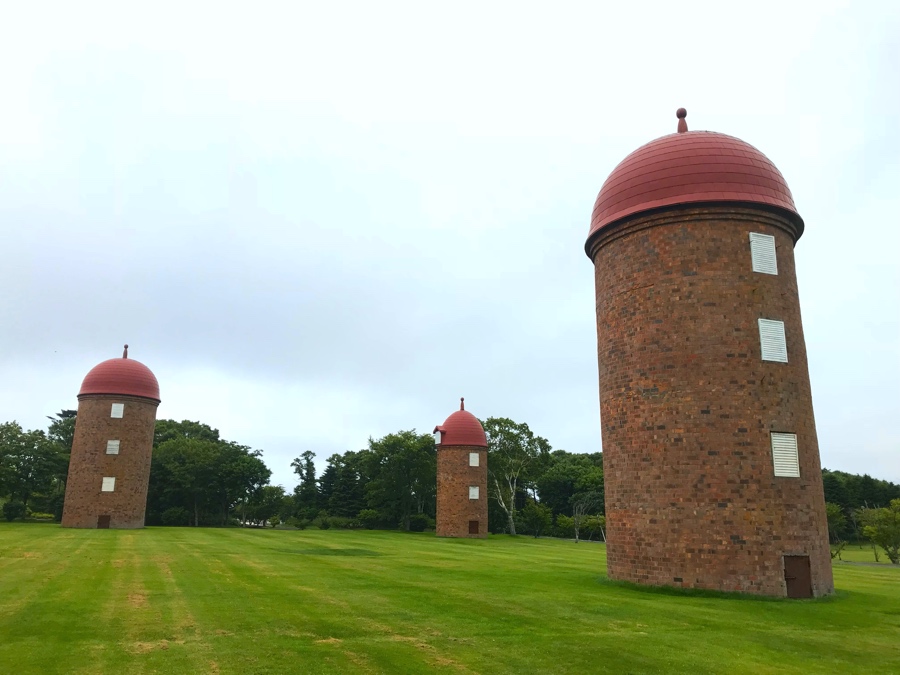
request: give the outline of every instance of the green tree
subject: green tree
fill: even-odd
[[[843,509],[849,509],[858,506],[852,502],[844,481],[840,474],[823,468],[822,475],[826,503],[838,504]]]
[[[551,507],[555,515],[569,513],[573,497],[579,492],[593,491],[600,494],[599,512],[603,513],[603,474],[601,453],[585,454],[570,453],[563,450],[557,450],[550,453],[546,468],[536,478],[537,491],[541,502]]]
[[[299,484],[294,491],[294,514],[299,517],[310,518],[317,512],[319,505],[319,494],[316,476],[316,471],[314,462],[315,454],[310,451],[305,451],[290,464],[299,478]]]
[[[585,518],[585,519],[582,525],[582,531],[587,534],[589,540],[596,538],[605,542],[605,529],[606,523],[605,516],[601,515],[593,515]]]
[[[360,453],[350,451],[341,456],[335,467],[335,478],[333,488],[327,504],[329,514],[347,518],[355,517],[366,504],[365,495],[365,487],[360,466]]]
[[[525,531],[537,538],[550,529],[552,525],[552,510],[546,505],[529,499],[525,506],[518,511],[518,518]]]
[[[0,494],[7,494],[11,501],[18,501],[27,509],[32,496],[53,492],[59,475],[63,473],[67,458],[53,442],[49,440],[42,430],[24,431],[16,421],[0,425]]]
[[[834,503],[826,503],[826,513],[829,537],[831,545],[831,557],[841,559],[841,553],[846,543],[843,538],[844,532],[847,525],[847,519],[841,506]]]
[[[585,519],[597,510],[602,502],[602,496],[598,491],[592,490],[580,492],[573,496],[571,501],[572,507],[572,520],[576,544],[579,542],[580,531]]]
[[[219,431],[199,422],[194,422],[186,420],[179,422],[168,419],[156,421],[154,437],[154,448],[167,441],[177,438],[193,439],[216,442],[220,440]]]
[[[889,506],[875,509],[865,509],[860,516],[863,524],[863,533],[874,545],[879,546],[885,551],[892,564],[900,564],[900,499],[895,499],[890,502]]]
[[[377,440],[370,438],[368,451],[360,452],[357,459],[366,477],[365,493],[369,507],[378,511],[385,521],[397,523],[403,530],[410,530],[410,518],[414,513],[434,517],[436,503],[436,451],[433,438],[430,434],[418,434],[414,429],[389,434]]]
[[[271,473],[262,460],[260,451],[253,451],[246,446],[223,440],[210,440],[207,434],[201,432],[197,438],[178,434],[172,435],[153,451],[148,499],[154,514],[161,514],[173,507],[183,507],[189,511],[193,526],[199,526],[202,520],[205,524],[226,525],[232,508],[245,502],[259,489],[268,482]]]
[[[507,418],[489,418],[483,422],[488,444],[489,496],[496,501],[507,518],[508,529],[511,535],[516,535],[515,522],[517,503],[527,487],[532,484],[542,466],[548,461],[551,448],[547,440],[532,433],[527,424],[515,422]]]
[[[205,510],[213,504],[211,486],[214,480],[215,462],[218,449],[215,441],[194,438],[174,437],[163,442],[154,450],[151,466],[150,491],[159,492],[166,507],[181,506],[190,512],[193,526],[199,526],[201,510]]]
[[[248,502],[248,514],[255,523],[265,526],[267,522],[278,514],[281,509],[285,495],[284,487],[279,486],[266,485],[255,491]]]

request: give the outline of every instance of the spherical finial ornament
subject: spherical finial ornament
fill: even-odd
[[[676,112],[676,116],[679,120],[677,130],[678,133],[684,133],[688,131],[688,128],[685,120],[687,112],[685,108],[679,108]]]
[[[686,116],[687,112],[685,108],[679,108],[676,112],[676,116],[678,119],[682,119],[686,118]]]
[[[460,410],[464,410],[464,399],[462,396],[460,399]]]
[[[128,344],[126,344],[125,343],[124,348],[123,358],[128,358]]]

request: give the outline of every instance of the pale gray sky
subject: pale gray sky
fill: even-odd
[[[413,427],[427,432],[455,409],[461,394],[478,417],[505,416],[527,423],[556,447],[579,453],[600,450],[592,265],[583,252],[594,199],[607,174],[635,147],[676,129],[675,108],[687,107],[689,127],[732,134],[760,148],[785,174],[807,228],[795,251],[823,466],[900,481],[897,383],[900,379],[900,4],[892,2],[657,3],[239,3],[57,3],[15,3],[4,9],[0,33],[0,418],[43,429],[48,414],[75,406],[80,381],[95,363],[120,355],[123,342],[159,376],[162,393],[161,417],[205,421],[230,439],[263,449],[276,483],[293,486],[289,460],[308,448],[319,456],[364,447],[368,437]]]

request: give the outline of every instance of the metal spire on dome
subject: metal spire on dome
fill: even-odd
[[[460,399],[460,410],[465,410],[464,405],[464,399],[462,396]]]
[[[128,344],[125,344],[124,347],[123,359],[127,359],[128,357]]]
[[[687,114],[686,108],[679,108],[676,112],[676,116],[679,120],[677,128],[677,133],[684,133],[688,131],[687,123],[685,119]]]

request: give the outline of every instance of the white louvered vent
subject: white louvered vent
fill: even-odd
[[[120,440],[108,440],[106,450],[106,454],[111,455],[118,455],[120,447]]]
[[[434,432],[434,442],[436,445],[440,445],[441,443],[442,432],[438,430]]]
[[[116,477],[103,477],[102,480],[101,492],[113,492],[115,488]]]
[[[111,407],[111,418],[123,418],[124,408],[124,403],[113,403]]]
[[[478,452],[469,452],[469,467],[478,467],[479,463],[480,457]]]
[[[480,494],[479,486],[469,486],[469,500],[475,500],[479,499],[479,492]]]
[[[777,262],[774,236],[751,232],[749,235],[751,248],[752,268],[754,272],[777,275]]]
[[[761,353],[761,358],[765,361],[771,361],[788,363],[784,325],[782,321],[763,319],[758,319],[759,326]]]
[[[800,477],[798,450],[796,434],[771,432],[771,438],[772,452],[774,468],[774,475],[784,477]]]

